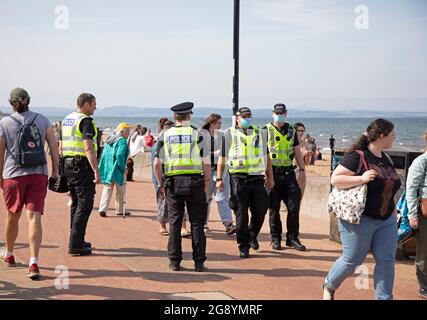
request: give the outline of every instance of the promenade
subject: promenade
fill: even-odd
[[[251,259],[239,259],[235,235],[227,236],[219,219],[216,204],[212,205],[210,229],[207,233],[207,273],[197,273],[193,271],[194,264],[191,258],[191,240],[183,239],[184,258],[182,265],[186,270],[179,272],[168,271],[167,238],[159,235],[156,214],[155,195],[151,181],[127,183],[127,207],[133,214],[125,219],[116,216],[111,209],[107,218],[101,218],[97,212],[102,186],[98,185],[94,209],[87,230],[87,241],[93,242],[93,255],[84,257],[70,257],[67,253],[69,229],[69,209],[66,205],[68,199],[65,195],[48,192],[45,214],[43,218],[43,244],[40,255],[41,281],[31,281],[25,277],[29,257],[26,216],[21,217],[20,231],[15,252],[18,262],[18,267],[10,268],[0,265],[0,299],[254,299],[305,300],[320,299],[322,282],[333,262],[340,256],[342,246],[328,240],[329,226],[328,218],[302,212],[301,219],[301,239],[308,249],[305,253],[289,249],[275,251],[271,249],[267,218],[259,237],[260,251],[251,251]],[[418,299],[418,288],[413,260],[396,264],[395,299]],[[369,289],[357,289],[355,284],[361,281],[354,277],[347,279],[336,295],[336,299],[354,300],[374,298],[373,283],[374,260],[370,255],[365,264],[369,273]],[[62,283],[56,279],[60,274],[54,272],[58,265],[60,270],[68,269],[69,281],[68,290],[55,287]],[[4,231],[5,209],[3,199],[0,205],[0,241],[4,243]],[[319,203],[320,209],[325,203]],[[283,222],[286,215],[283,210]]]

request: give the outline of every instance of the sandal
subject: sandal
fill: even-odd
[[[190,238],[191,236],[191,231],[187,230],[183,231],[181,231],[181,237],[184,238]]]
[[[161,230],[159,231],[160,235],[165,236],[169,236],[169,232],[165,229],[163,230]]]

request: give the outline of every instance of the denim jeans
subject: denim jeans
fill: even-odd
[[[213,170],[206,196],[208,205],[208,212],[207,221],[209,220],[210,206],[213,197],[217,204],[218,209],[221,220],[224,226],[227,227],[233,220],[232,213],[228,203],[230,196],[230,183],[228,171],[224,171],[223,178],[224,188],[223,192],[219,192],[216,188],[216,180],[214,174]]]
[[[397,243],[397,223],[395,215],[385,220],[374,219],[363,215],[359,225],[352,224],[339,220],[338,225],[343,247],[343,255],[335,262],[326,278],[325,283],[326,287],[332,290],[338,289],[344,280],[348,277],[353,274],[356,268],[363,263],[371,249],[376,262],[374,273],[374,280],[375,296],[377,300],[393,300],[393,289],[395,270],[395,259]]]

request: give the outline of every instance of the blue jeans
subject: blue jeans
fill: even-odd
[[[217,204],[218,209],[221,220],[224,226],[227,227],[233,220],[232,213],[228,203],[230,196],[230,177],[228,171],[229,170],[225,170],[223,176],[224,189],[223,192],[219,192],[216,188],[216,172],[212,171],[211,179],[209,185],[206,196],[208,204],[208,212],[207,221],[209,220],[210,206],[213,196]]]
[[[377,300],[393,300],[393,289],[395,270],[395,259],[397,243],[397,224],[396,217],[393,215],[386,220],[377,220],[363,215],[359,225],[352,224],[339,220],[338,225],[343,247],[343,254],[335,263],[332,267],[327,276],[325,282],[326,287],[332,290],[338,289],[344,280],[348,277],[353,274],[356,268],[363,263],[371,249],[376,262],[374,273],[374,280],[375,296]]]

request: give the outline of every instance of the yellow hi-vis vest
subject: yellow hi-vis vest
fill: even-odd
[[[198,133],[196,129],[190,126],[186,127],[173,127],[167,130],[164,134],[164,164],[165,176],[172,176],[188,174],[202,174],[203,170],[203,165],[198,144]]]
[[[287,167],[293,165],[294,151],[294,133],[293,128],[291,124],[289,124],[289,131],[287,135],[282,135],[282,133],[278,131],[276,127],[270,123],[266,125],[268,133],[268,139],[269,153],[273,166],[280,167]]]
[[[84,118],[88,118],[88,116],[82,113],[77,112],[73,112],[66,117],[62,122],[62,156],[81,156],[86,157],[85,149],[83,141],[83,135],[79,127],[80,123]],[[92,119],[93,127],[94,125],[95,134],[93,137],[93,142],[95,153],[96,154],[98,147],[97,140],[98,134],[98,130],[94,121]]]
[[[231,143],[228,155],[228,159],[229,171],[231,174],[242,173],[250,175],[264,175],[266,170],[265,157],[263,147],[263,141],[261,133],[257,127],[253,126],[252,129],[247,130],[248,134],[246,135],[243,130],[235,127],[230,128],[231,136]]]

